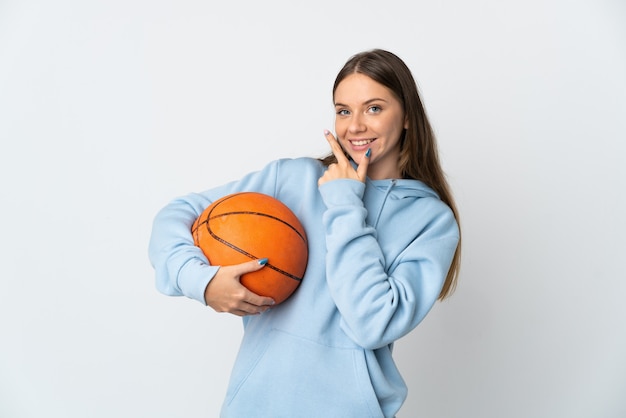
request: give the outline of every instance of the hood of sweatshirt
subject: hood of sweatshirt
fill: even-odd
[[[408,179],[391,179],[375,180],[367,179],[367,185],[371,186],[368,190],[375,190],[380,193],[366,193],[364,200],[366,204],[370,203],[374,207],[378,208],[376,212],[370,215],[371,224],[375,227],[377,226],[384,207],[388,200],[397,201],[404,199],[412,199],[429,197],[439,199],[438,195],[429,187],[421,181]]]
[[[439,198],[435,191],[421,181],[409,179],[395,179],[373,180],[367,179],[367,182],[379,190],[388,192],[390,194],[395,198],[401,199],[408,197],[432,197]]]

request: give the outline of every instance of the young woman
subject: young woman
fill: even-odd
[[[156,274],[156,287],[166,295],[185,295],[220,311],[242,316],[245,331],[222,408],[222,417],[356,417],[395,417],[407,395],[407,388],[392,358],[392,344],[416,327],[438,299],[445,299],[454,289],[459,268],[460,232],[455,206],[439,162],[435,139],[410,71],[401,59],[385,50],[370,50],[351,57],[337,76],[332,93],[336,112],[335,134],[323,131],[333,153],[321,160],[311,158],[281,159],[237,181],[204,192],[173,200],[155,217],[149,252]],[[266,193],[282,201],[298,216],[306,231],[309,243],[309,259],[306,273],[297,291],[286,301],[272,308],[273,300],[248,291],[238,282],[241,275],[263,268],[265,260],[253,260],[239,265],[212,266],[194,242],[189,228],[206,207],[224,195],[243,191]]]

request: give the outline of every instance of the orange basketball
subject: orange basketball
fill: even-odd
[[[242,192],[225,196],[209,205],[191,226],[195,244],[201,249],[212,265],[232,265],[262,258],[269,258],[264,268],[241,276],[241,283],[256,294],[273,298],[276,304],[283,302],[296,290],[302,280],[308,260],[308,247],[305,231],[296,215],[284,204],[271,196],[254,192]]]

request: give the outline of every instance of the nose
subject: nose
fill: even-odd
[[[348,126],[349,131],[353,133],[357,132],[361,132],[365,130],[366,128],[364,122],[364,116],[358,113],[354,113],[350,121],[349,128]]]

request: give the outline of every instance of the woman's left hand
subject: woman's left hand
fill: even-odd
[[[355,170],[354,168],[345,154],[338,141],[331,132],[325,130],[325,136],[337,161],[337,162],[330,165],[323,175],[318,181],[318,186],[335,179],[352,179],[365,182],[369,163],[369,155],[365,154],[357,168]]]

